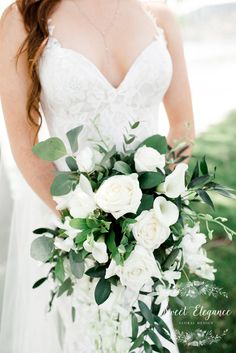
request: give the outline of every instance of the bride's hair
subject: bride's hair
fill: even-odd
[[[38,61],[43,50],[47,42],[49,33],[48,32],[47,21],[52,11],[62,0],[16,0],[15,2],[22,17],[25,28],[27,32],[27,36],[26,38],[20,47],[16,55],[16,65],[22,52],[27,52],[28,70],[32,82],[28,92],[27,107],[28,122],[36,129],[35,141],[36,139],[42,123],[42,118],[39,107],[41,87],[37,71]],[[34,118],[35,111],[39,119],[39,124]]]

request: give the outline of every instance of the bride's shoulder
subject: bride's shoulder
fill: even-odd
[[[12,47],[19,45],[23,42],[27,34],[20,11],[15,3],[14,3],[5,8],[5,9],[0,19],[0,43],[3,45],[9,44],[7,45]]]
[[[148,10],[150,10],[155,17],[157,21],[158,24],[162,27],[167,30],[169,29],[170,30],[171,28],[176,26],[177,20],[176,14],[174,12],[168,5],[160,1],[154,0],[144,0],[144,3]]]

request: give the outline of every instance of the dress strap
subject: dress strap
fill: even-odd
[[[150,5],[149,7],[147,3],[147,0],[145,4],[144,1],[141,1],[141,6],[144,12],[149,19],[150,19],[154,26],[157,35],[163,35],[166,40],[164,30],[158,23],[156,17],[153,13],[154,12],[150,9]]]
[[[47,26],[49,34],[51,37],[53,35],[54,27],[55,29],[55,24],[52,24],[52,18],[48,18],[47,22]]]

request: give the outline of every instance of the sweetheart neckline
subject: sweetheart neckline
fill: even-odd
[[[91,60],[83,54],[78,51],[71,48],[65,47],[64,47],[58,39],[53,35],[49,33],[49,39],[53,40],[57,45],[57,47],[61,50],[67,51],[79,57],[91,67],[103,81],[108,87],[112,91],[117,93],[121,90],[131,74],[136,67],[139,62],[144,55],[145,54],[152,48],[154,44],[158,44],[160,43],[160,39],[163,39],[165,44],[167,44],[163,28],[162,28],[158,26],[157,29],[159,33],[155,33],[155,34],[151,42],[146,46],[141,51],[136,57],[132,63],[121,81],[118,85],[119,86],[114,86],[102,72],[92,60]]]

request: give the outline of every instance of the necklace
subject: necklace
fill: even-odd
[[[91,26],[101,35],[105,49],[106,61],[109,66],[110,61],[109,58],[110,56],[109,51],[109,47],[107,41],[106,36],[108,32],[114,24],[115,21],[117,17],[119,8],[120,0],[117,0],[116,8],[113,15],[111,20],[108,25],[104,30],[102,30],[95,25],[89,17],[81,8],[78,2],[74,2],[73,0],[74,3],[77,7],[80,12],[86,19]]]

